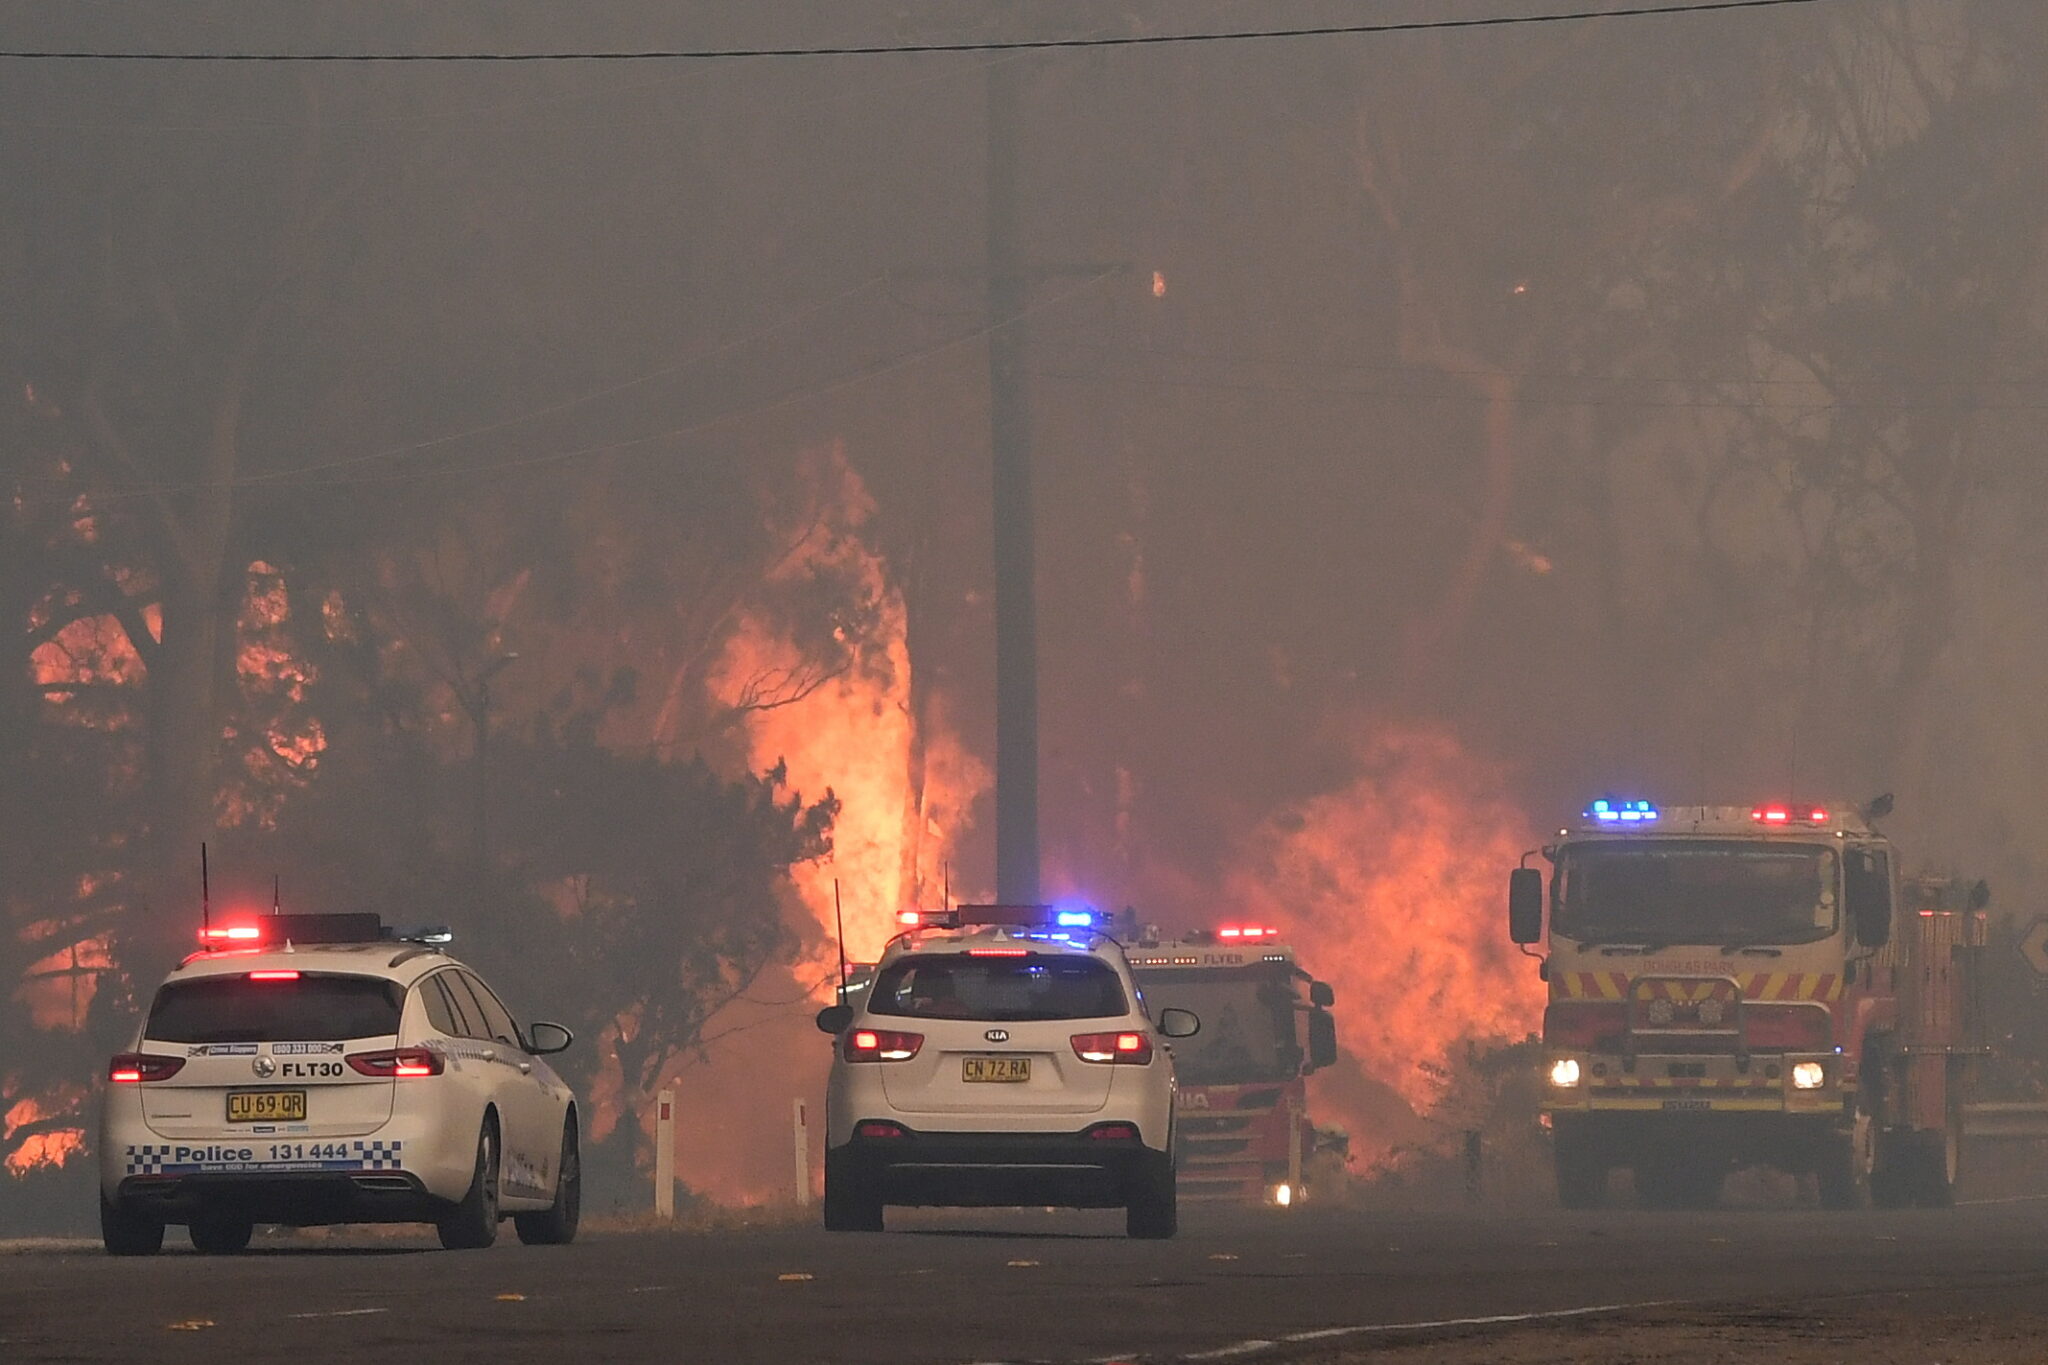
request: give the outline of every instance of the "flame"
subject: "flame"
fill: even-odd
[[[1420,1113],[1440,1099],[1442,1070],[1466,1038],[1521,1037],[1539,1024],[1544,995],[1534,966],[1507,943],[1504,920],[1505,874],[1534,842],[1528,821],[1505,794],[1504,774],[1437,730],[1388,726],[1361,733],[1352,742],[1354,774],[1346,786],[1301,803],[1267,821],[1254,837],[1251,861],[1228,880],[1231,909],[1280,926],[1305,968],[1336,987],[1343,1048],[1368,1078],[1394,1090]]]
[[[748,762],[759,770],[785,763],[791,788],[814,800],[829,788],[841,802],[830,859],[793,871],[802,900],[829,943],[835,930],[834,883],[843,901],[847,952],[853,960],[872,960],[892,933],[894,912],[917,903],[935,904],[941,895],[943,871],[991,778],[985,765],[963,746],[938,695],[926,698],[923,717],[916,716],[906,606],[885,559],[859,535],[874,506],[862,482],[836,446],[806,462],[820,528],[775,571],[779,579],[826,573],[851,584],[872,616],[858,638],[849,639],[853,660],[837,677],[818,679],[795,642],[761,614],[744,614],[710,680],[715,696],[741,711]]]
[[[0,1121],[0,1142],[15,1144],[2,1163],[10,1175],[20,1177],[39,1167],[61,1167],[74,1156],[85,1152],[85,1131],[75,1126],[58,1127],[22,1136],[16,1145],[16,1137],[24,1127],[71,1115],[83,1098],[83,1091],[73,1088],[53,1098],[24,1097],[11,1104]],[[14,1088],[11,1082],[6,1090],[11,1096]]]

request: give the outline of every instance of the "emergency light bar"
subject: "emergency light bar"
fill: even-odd
[[[1608,799],[1599,799],[1592,802],[1584,813],[1584,818],[1602,824],[1635,824],[1655,822],[1660,814],[1654,804],[1646,800],[1619,801]]]
[[[1756,807],[1751,813],[1752,820],[1766,824],[1827,824],[1830,813],[1822,807],[1796,808],[1776,803]]]
[[[198,941],[207,949],[265,947],[289,942],[298,945],[363,943],[389,941],[443,944],[452,941],[452,934],[446,927],[431,927],[401,932],[384,925],[376,912],[349,912],[326,914],[263,914],[230,924],[202,928]]]
[[[980,927],[984,926],[1036,930],[1073,929],[1106,931],[1110,922],[1107,914],[1087,907],[1043,905],[962,905],[949,910],[905,910],[897,912],[895,919],[900,929]]]

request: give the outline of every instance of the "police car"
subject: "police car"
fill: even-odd
[[[1194,1035],[1200,1021],[1184,1009],[1149,1018],[1122,951],[1094,911],[1030,907],[965,907],[943,912],[903,912],[904,931],[887,946],[864,990],[819,1012],[818,1026],[838,1039],[828,1087],[824,1223],[834,1231],[881,1230],[885,1205],[1124,1207],[1131,1237],[1170,1238],[1178,1223],[1173,1153],[1174,1071],[1168,1039]]]
[[[576,1101],[544,1058],[571,1045],[567,1028],[537,1021],[522,1030],[493,991],[441,948],[445,932],[401,939],[365,915],[270,915],[202,931],[202,948],[174,968],[157,992],[131,1048],[110,1062],[101,1136],[101,1220],[105,1248],[114,1255],[148,1255],[160,1250],[167,1224],[183,1224],[201,1253],[234,1253],[248,1246],[254,1225],[431,1221],[447,1249],[488,1247],[506,1215],[526,1243],[567,1243],[578,1229],[580,1176]]]

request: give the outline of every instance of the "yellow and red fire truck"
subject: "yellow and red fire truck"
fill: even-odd
[[[1843,802],[1661,808],[1646,800],[1601,799],[1543,851],[1552,871],[1525,865],[1511,874],[1510,937],[1526,951],[1547,938],[1544,1115],[1553,1137],[1558,1195],[1567,1208],[1599,1204],[1613,1168],[1632,1169],[1640,1201],[1658,1207],[1711,1205],[1729,1171],[1758,1164],[1813,1177],[1825,1208],[1950,1204],[1960,1162],[1964,1100],[1980,1053],[1974,962],[1986,936],[1984,883],[1959,894],[1944,881],[1902,879],[1895,850],[1872,823],[1891,810],[1887,796],[1865,807]]]
[[[1333,990],[1297,966],[1294,952],[1271,926],[1234,924],[1164,940],[1153,930],[1127,944],[1125,953],[1154,1018],[1163,1007],[1191,1010],[1202,1020],[1199,1033],[1173,1043],[1178,1080],[1176,1144],[1180,1198],[1291,1206],[1303,1201],[1318,1135],[1307,1114],[1305,1075],[1337,1060]]]

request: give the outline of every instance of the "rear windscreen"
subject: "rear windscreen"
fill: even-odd
[[[164,985],[153,1003],[144,1036],[151,1040],[191,1043],[345,1040],[393,1035],[398,1031],[403,1001],[402,987],[383,978],[340,975],[307,975],[291,981],[253,981],[240,976],[197,979]]]
[[[1127,996],[1115,970],[1093,958],[1054,956],[988,957],[948,954],[904,957],[881,969],[867,1009],[874,1015],[983,1021],[1030,1021],[1111,1018],[1128,1014]]]

